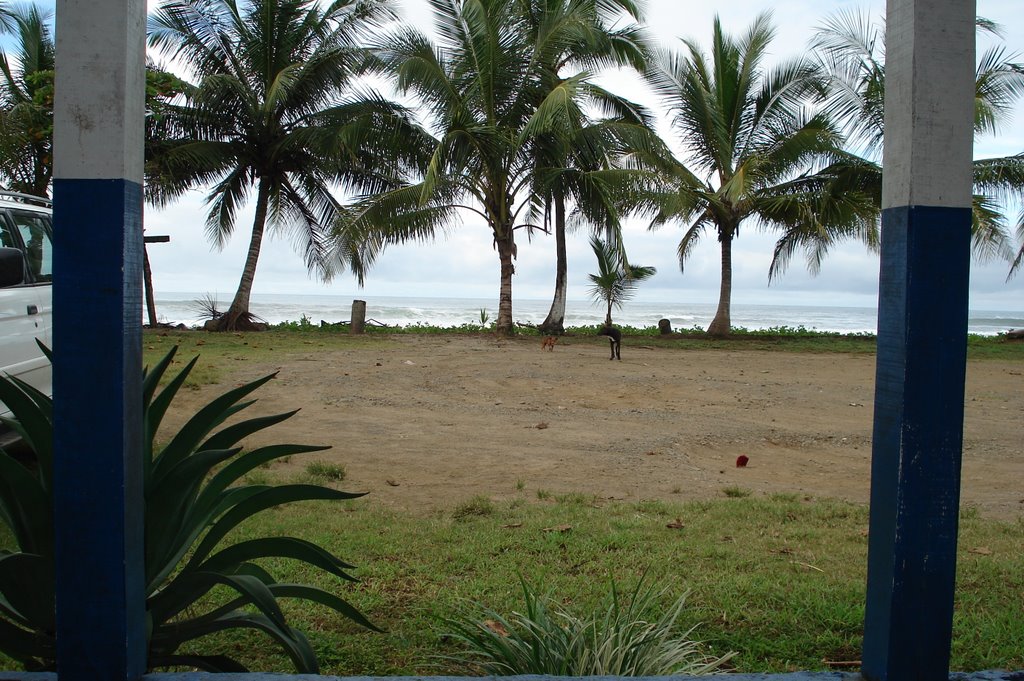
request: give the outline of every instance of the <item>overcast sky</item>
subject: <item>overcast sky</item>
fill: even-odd
[[[499,280],[497,253],[492,249],[490,231],[476,215],[470,215],[434,245],[412,244],[390,248],[369,273],[363,290],[347,272],[326,285],[310,277],[287,235],[271,234],[264,244],[253,293],[332,294],[357,297],[380,295],[470,297],[497,300]],[[788,271],[768,287],[767,272],[775,236],[749,224],[734,245],[734,303],[875,306],[879,259],[854,242],[833,250],[816,278],[807,274],[801,258],[794,258]],[[251,228],[252,206],[239,214],[235,235],[223,251],[214,250],[203,235],[203,192],[196,191],[170,208],[158,211],[147,207],[145,219],[147,234],[170,234],[170,243],[149,246],[156,292],[207,292],[226,305],[237,287]],[[841,8],[868,9],[879,18],[884,12],[885,0],[735,0],[719,3],[689,0],[648,0],[650,30],[664,46],[679,46],[678,37],[693,37],[706,46],[710,38],[714,13],[718,12],[728,33],[743,32],[756,14],[770,7],[778,34],[770,50],[775,59],[801,54],[813,31],[827,15]],[[649,233],[644,222],[636,219],[625,226],[625,244],[632,263],[657,267],[658,275],[640,285],[638,300],[717,303],[721,257],[713,234],[705,237],[681,274],[675,252],[683,228],[667,226]],[[550,299],[554,282],[554,240],[541,234],[531,242],[520,236],[516,276],[513,283],[514,298]],[[1024,310],[1024,273],[1006,283],[1006,263],[980,264],[972,263],[971,309]],[[1005,43],[1011,51],[1024,52],[1024,21],[1020,13],[1020,0],[978,0],[978,14],[1002,24]],[[597,269],[584,230],[570,237],[568,257],[571,299],[586,299],[586,274]],[[976,158],[1024,152],[1024,105],[998,136],[976,140]],[[605,83],[617,91],[652,106],[657,102],[636,78],[607,77]],[[426,0],[404,0],[402,8],[409,21],[422,28],[432,23]]]

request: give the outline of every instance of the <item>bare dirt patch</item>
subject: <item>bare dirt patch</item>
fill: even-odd
[[[248,443],[292,442],[333,445],[331,450],[307,457],[344,465],[348,475],[342,488],[370,492],[370,500],[415,513],[447,508],[479,494],[496,499],[578,493],[619,500],[711,498],[734,486],[757,493],[792,493],[867,502],[869,491],[874,360],[870,355],[789,353],[737,349],[693,351],[623,344],[622,361],[608,361],[608,346],[588,339],[562,338],[553,352],[541,351],[539,338],[500,340],[484,336],[401,335],[386,341],[371,339],[343,351],[320,350],[283,357],[273,363],[239,362],[224,382],[182,395],[168,421],[171,427],[227,387],[279,369],[279,377],[258,391],[259,402],[248,412],[273,413],[302,407],[301,413]],[[985,515],[1007,519],[1024,518],[1024,383],[1019,362],[973,361],[968,365],[962,500]],[[283,473],[301,472],[307,459],[298,457],[273,469]],[[735,466],[739,455],[750,458],[745,468]]]

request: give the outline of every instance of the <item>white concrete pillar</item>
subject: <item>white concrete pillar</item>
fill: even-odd
[[[54,125],[54,485],[56,524],[57,663],[60,681],[134,681],[146,670],[146,639],[144,612],[141,383],[142,181],[144,132],[144,71],[145,3],[141,0],[58,0],[56,8],[56,71]]]
[[[975,41],[974,0],[889,0],[887,19],[883,211],[866,616],[862,674],[871,681],[944,681],[948,679],[958,524],[970,252]]]

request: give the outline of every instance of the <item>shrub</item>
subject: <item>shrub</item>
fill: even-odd
[[[666,612],[650,620],[646,619],[665,592],[644,587],[642,578],[626,601],[613,583],[602,610],[585,617],[570,613],[549,596],[540,597],[521,577],[525,608],[523,613],[513,612],[509,618],[473,602],[453,618],[444,620],[448,636],[465,645],[466,650],[447,659],[465,667],[468,673],[491,675],[623,676],[698,675],[709,673],[721,667],[734,653],[715,658],[704,652],[702,644],[690,638],[694,627],[679,633],[676,623],[684,608],[686,595],[681,596]]]
[[[360,612],[335,594],[306,584],[282,584],[255,561],[278,557],[300,561],[347,581],[356,581],[345,571],[352,567],[315,544],[294,537],[261,537],[224,547],[224,540],[244,519],[282,504],[307,500],[340,500],[363,496],[314,485],[264,485],[257,470],[264,463],[295,454],[325,450],[322,446],[280,444],[244,451],[237,445],[243,438],[290,418],[295,412],[253,418],[222,427],[225,421],[255,402],[246,398],[274,375],[232,389],[198,411],[162,448],[153,445],[157,430],[172,401],[198,359],[194,359],[157,394],[157,387],[175,355],[175,347],[142,379],[144,408],[143,481],[145,488],[145,578],[147,587],[148,667],[185,666],[211,671],[247,671],[240,662],[226,655],[207,655],[185,648],[206,634],[231,629],[254,628],[266,634],[289,656],[299,673],[318,672],[316,653],[303,633],[290,627],[277,600],[294,597],[327,606],[367,628],[376,629]],[[19,551],[0,551],[0,650],[31,670],[55,667],[52,465],[52,399],[18,379],[0,376],[0,400],[11,409],[14,419],[3,419],[33,451],[36,465],[22,463],[0,449],[0,516],[10,529]]]

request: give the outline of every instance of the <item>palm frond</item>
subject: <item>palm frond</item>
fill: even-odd
[[[1018,243],[1020,243],[1020,248],[1011,263],[1006,280],[1008,281],[1014,277],[1019,271],[1024,261],[1024,209],[1022,209],[1020,214],[1017,219],[1016,236]]]

